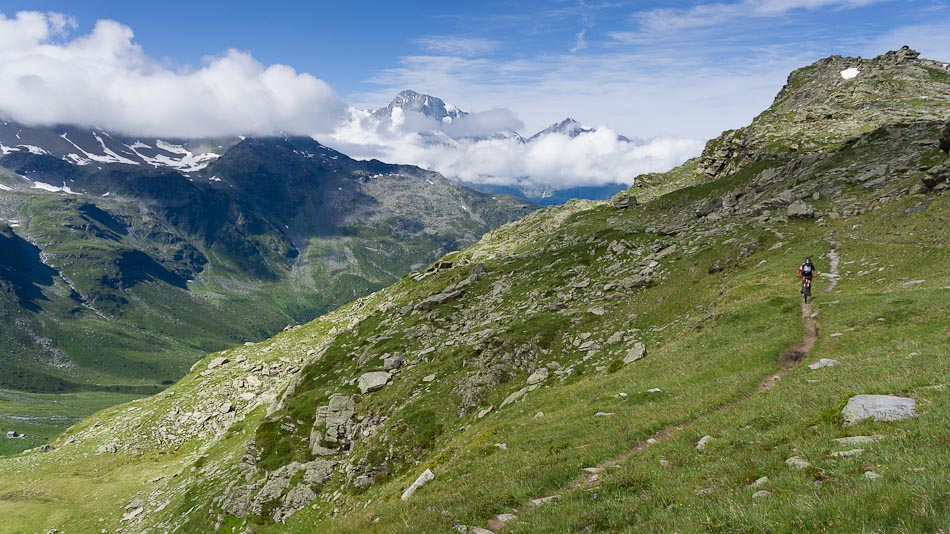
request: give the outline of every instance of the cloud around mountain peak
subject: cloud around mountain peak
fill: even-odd
[[[272,134],[276,132],[311,135],[352,156],[419,165],[465,181],[509,185],[527,182],[562,187],[631,182],[638,173],[664,170],[699,152],[701,145],[698,141],[667,138],[633,143],[606,127],[581,132],[553,131],[526,143],[518,133],[526,126],[513,111],[501,108],[466,113],[434,97],[409,91],[399,95],[400,105],[367,113],[347,107],[325,81],[282,64],[264,65],[249,53],[232,49],[189,68],[174,68],[149,56],[135,41],[132,28],[111,20],[99,20],[87,34],[77,34],[75,21],[64,14],[23,11],[11,19],[0,13],[0,115],[28,125],[76,124],[127,134],[185,138]]]

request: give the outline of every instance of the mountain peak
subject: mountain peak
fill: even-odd
[[[467,114],[453,105],[447,103],[440,98],[406,89],[398,93],[388,106],[374,110],[373,114],[382,118],[391,117],[394,109],[400,109],[404,111],[412,111],[443,122],[450,123],[455,119]]]
[[[583,125],[571,117],[568,117],[557,123],[551,125],[532,136],[527,140],[529,141],[537,139],[546,135],[555,133],[565,135],[573,138],[584,133],[594,132],[594,129]]]

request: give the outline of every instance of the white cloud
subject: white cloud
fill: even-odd
[[[132,29],[113,21],[100,19],[88,35],[71,36],[66,33],[76,25],[67,17],[53,13],[22,12],[10,20],[0,13],[0,110],[12,119],[31,124],[74,123],[139,134],[191,137],[242,133],[265,134],[282,130],[293,133],[309,133],[330,130],[339,120],[345,108],[328,85],[310,74],[300,73],[285,65],[263,65],[246,52],[231,50],[222,55],[208,58],[200,68],[172,70],[146,55],[134,41]]]
[[[398,113],[391,119],[379,119],[365,112],[351,110],[351,119],[323,142],[357,158],[371,158],[413,164],[439,172],[448,177],[470,182],[508,185],[521,183],[548,184],[557,188],[618,182],[630,184],[638,174],[666,170],[699,153],[703,146],[701,141],[667,137],[653,139],[640,144],[619,141],[617,132],[606,127],[599,127],[595,132],[571,138],[565,135],[553,134],[529,143],[521,143],[515,138],[478,138],[457,136],[486,135],[512,129],[518,121],[508,110],[493,110],[464,117],[449,125],[439,125],[433,120],[414,112]]]
[[[418,38],[413,41],[416,46],[427,52],[438,54],[468,56],[477,56],[489,53],[498,49],[500,45],[497,41],[481,38],[470,38],[454,36],[433,35]]]
[[[570,52],[575,53],[588,47],[586,36],[587,29],[585,28],[576,34],[576,41],[575,46],[571,48]]]
[[[766,18],[782,16],[793,10],[814,10],[824,8],[849,9],[861,7],[887,0],[743,0],[738,2],[725,2],[703,3],[688,9],[668,8],[661,8],[638,12],[634,16],[642,31],[647,33],[676,31],[694,28],[715,26],[728,21],[749,17]]]

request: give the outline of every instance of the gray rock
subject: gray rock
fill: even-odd
[[[850,436],[831,440],[840,445],[846,446],[871,443],[879,441],[885,437],[881,435],[874,435],[870,436]]]
[[[533,373],[528,377],[527,382],[529,385],[533,385],[541,383],[549,377],[549,370],[544,367],[539,368]]]
[[[626,289],[629,289],[646,286],[649,282],[649,278],[642,275],[638,274],[630,277],[625,278],[620,281],[620,285]]]
[[[384,359],[384,370],[389,371],[400,369],[403,364],[405,360],[404,356],[400,353],[397,353]]]
[[[709,435],[705,435],[697,442],[696,446],[696,450],[702,451],[706,449],[707,445],[716,439]]]
[[[881,475],[878,474],[872,471],[865,471],[863,475],[864,478],[868,480],[875,480],[881,478]]]
[[[877,421],[896,421],[917,416],[916,409],[916,400],[909,398],[886,395],[857,395],[850,398],[847,404],[841,411],[846,424],[852,424],[865,419],[872,418]]]
[[[629,350],[623,361],[625,365],[643,358],[646,354],[646,349],[645,345],[641,342],[636,342]]]
[[[502,408],[519,400],[525,396],[528,392],[532,390],[532,386],[528,386],[512,393],[503,400],[499,407]]]
[[[427,468],[403,493],[401,496],[401,500],[406,501],[422,486],[429,481],[433,480],[435,476],[431,470]]]
[[[831,367],[841,364],[837,360],[825,358],[821,358],[816,362],[808,366],[812,369],[817,369],[827,367]]]
[[[626,208],[635,206],[638,204],[637,197],[633,196],[624,196],[613,199],[612,203],[615,208]]]
[[[814,217],[814,208],[809,204],[801,200],[797,200],[789,205],[787,209],[787,217],[794,218],[806,219]]]
[[[432,382],[436,379],[436,375],[434,374],[429,374],[422,378],[422,381],[426,383]]]
[[[355,402],[351,396],[335,394],[330,397],[327,406],[322,409],[318,409],[315,419],[315,427],[325,425],[326,429],[322,439],[328,444],[333,445],[342,444],[348,440],[352,432],[352,418],[355,412]]]
[[[769,483],[770,479],[766,476],[763,476],[755,481],[751,484],[748,486],[754,488],[759,488],[764,486]]]
[[[859,455],[864,452],[864,449],[850,449],[852,450],[838,451],[834,452],[830,455],[835,458],[850,458]]]
[[[302,483],[293,487],[284,497],[279,508],[273,512],[273,517],[275,521],[282,523],[296,512],[305,507],[316,498],[316,493],[310,489],[307,485]]]
[[[207,369],[210,370],[218,367],[224,364],[229,362],[228,358],[222,357],[216,357],[211,360],[208,364]]]
[[[810,462],[799,456],[794,456],[786,459],[785,464],[790,467],[793,467],[799,469],[806,469],[812,466],[811,465]]]
[[[765,498],[770,496],[771,492],[767,490],[760,490],[752,494],[752,498],[755,499]]]
[[[218,412],[225,414],[230,412],[233,411],[233,406],[231,402],[229,401],[225,401],[225,402],[218,406]]]
[[[389,381],[391,377],[390,373],[383,371],[376,371],[365,373],[358,378],[358,387],[363,394],[377,391],[383,388]]]
[[[304,473],[303,482],[309,485],[313,486],[322,484],[327,481],[331,477],[338,462],[333,460],[319,459],[307,463],[302,466],[305,471]]]

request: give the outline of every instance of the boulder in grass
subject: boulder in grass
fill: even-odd
[[[841,411],[846,424],[853,424],[869,418],[879,421],[896,421],[916,417],[916,401],[910,398],[887,395],[857,395],[850,398],[847,404]]]

